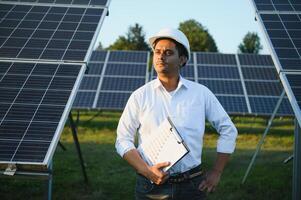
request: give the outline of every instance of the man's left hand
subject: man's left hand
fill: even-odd
[[[215,189],[218,184],[220,180],[221,172],[213,169],[214,170],[209,171],[205,176],[205,180],[203,180],[199,186],[199,189],[202,191],[212,192],[216,190]]]

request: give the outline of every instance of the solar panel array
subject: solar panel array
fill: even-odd
[[[71,109],[77,91],[86,69],[86,62],[90,56],[102,21],[107,12],[107,7],[94,6],[92,2],[103,3],[107,1],[61,0],[52,1],[46,0],[26,1],[0,1],[0,169],[5,169],[10,165],[15,165],[19,169],[32,169],[47,170],[66,120]]]
[[[257,0],[253,1],[257,14],[257,17],[261,24],[269,44],[273,59],[282,83],[289,98],[289,100],[299,123],[301,126],[300,94],[301,95],[300,91],[301,83],[298,78],[301,71],[301,2],[298,0],[263,0],[265,1]]]
[[[181,69],[181,74],[183,77],[202,84],[208,87],[217,97],[227,112],[233,114],[270,115],[274,110],[282,90],[282,87],[273,64],[271,57],[267,55],[239,54],[226,54],[214,53],[194,52],[195,60],[197,62],[190,63],[187,68],[185,67]],[[280,115],[290,115],[293,114],[286,96],[285,97],[277,114]],[[152,79],[156,77],[155,71],[152,69]]]
[[[89,70],[85,76],[73,105],[74,108],[98,109],[121,110],[123,109],[131,93],[138,88],[145,84],[148,80],[148,70],[147,70],[149,58],[149,52],[145,51],[94,51],[88,66]]]

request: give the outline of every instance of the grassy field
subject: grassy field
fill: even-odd
[[[100,113],[100,115],[89,121],[95,112],[81,112],[78,137],[80,142],[84,158],[89,179],[89,184],[84,183],[78,158],[70,129],[66,126],[60,140],[68,151],[64,151],[58,146],[54,158],[53,199],[92,199],[119,200],[134,199],[135,172],[116,154],[114,146],[116,134],[115,132],[120,114],[115,112],[106,112]],[[209,200],[219,199],[226,200],[247,200],[251,199],[262,200],[266,199],[279,200],[291,199],[292,181],[292,161],[287,164],[283,164],[283,160],[292,154],[293,144],[293,133],[294,127],[292,118],[278,118],[274,120],[273,125],[266,139],[262,149],[250,174],[245,184],[241,186],[241,181],[261,136],[267,124],[267,119],[258,117],[235,117],[233,120],[239,131],[236,150],[223,174],[221,181],[215,193],[209,195]],[[45,199],[47,195],[47,182],[42,180],[17,178],[4,178],[0,176],[0,199]],[[215,149],[217,134],[208,124],[206,130],[203,158],[205,168],[209,169],[215,158],[216,153]]]

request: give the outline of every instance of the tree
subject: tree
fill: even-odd
[[[261,49],[263,48],[261,44],[260,45],[260,40],[259,36],[255,33],[248,32],[243,39],[243,42],[239,44],[238,48],[240,53],[249,53],[258,54]]]
[[[190,45],[191,51],[197,51],[214,52],[218,52],[218,49],[215,42],[213,38],[209,33],[207,29],[202,26],[202,24],[193,19],[190,19],[179,24],[179,28],[187,37],[189,41]]]
[[[130,26],[126,36],[119,36],[119,38],[111,45],[106,49],[110,50],[150,50],[148,45],[145,40],[145,34],[143,30],[143,29],[144,28],[137,23],[133,26]]]

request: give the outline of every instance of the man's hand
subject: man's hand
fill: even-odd
[[[168,162],[162,162],[164,163],[159,163],[155,165],[149,167],[149,171],[146,175],[147,178],[154,183],[158,185],[162,184],[168,179],[169,175],[167,172],[163,172],[163,168],[168,166],[171,164]]]
[[[220,180],[221,172],[217,170],[214,170],[214,169],[210,171],[205,175],[205,180],[203,180],[199,186],[199,189],[202,191],[212,192],[216,190],[215,189],[218,184]]]

